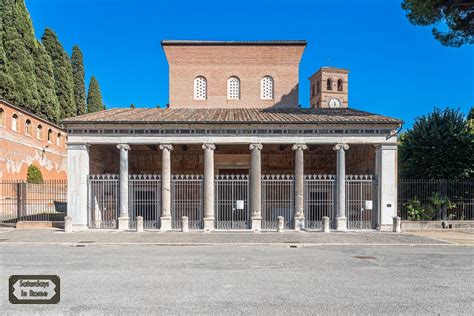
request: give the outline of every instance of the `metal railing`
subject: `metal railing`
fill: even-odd
[[[19,221],[63,221],[66,215],[67,201],[67,180],[45,180],[40,183],[28,183],[24,181],[4,181],[0,182],[0,223],[9,224],[14,224]]]
[[[171,181],[171,204],[172,228],[177,229],[181,229],[181,220],[184,215],[188,217],[189,228],[194,229],[198,229],[202,228],[203,222],[203,175],[173,175]]]
[[[278,222],[278,216],[284,216],[285,228],[293,228],[294,222],[294,175],[286,175],[272,174],[270,175],[263,175],[261,180],[262,184],[262,229],[276,229]]]
[[[400,179],[398,186],[398,215],[404,220],[441,220],[445,219],[454,220],[474,220],[474,179],[463,179],[451,180],[443,179],[437,180],[415,179]]]
[[[305,227],[308,229],[320,229],[321,227],[322,217],[326,216],[330,218],[330,222],[334,221],[334,216],[335,208],[334,210],[335,192],[335,175],[304,175],[304,193]]]
[[[119,192],[119,175],[115,174],[103,174],[99,175],[90,175],[88,181],[88,228],[95,228],[110,229],[117,228],[117,221],[119,210],[119,201],[120,197]]]
[[[376,188],[377,182],[374,175],[350,175],[346,177],[346,213],[348,229],[371,229],[375,228],[376,222],[376,207],[377,203],[375,200],[377,190]]]
[[[150,175],[129,175],[129,204],[130,228],[136,228],[136,217],[139,216],[143,217],[144,228],[149,229],[156,229],[160,228],[161,202],[161,175],[152,174]]]
[[[246,229],[250,227],[250,221],[248,200],[249,194],[249,176],[245,174],[246,175],[217,175],[215,179],[215,203],[216,225],[216,229]]]

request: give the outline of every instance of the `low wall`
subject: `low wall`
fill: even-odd
[[[474,229],[474,221],[457,221],[448,220],[444,221],[401,221],[401,227],[402,231],[417,230],[422,230],[445,229]]]

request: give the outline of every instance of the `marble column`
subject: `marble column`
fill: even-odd
[[[161,144],[159,147],[162,152],[162,170],[161,175],[162,195],[161,197],[162,201],[160,221],[160,231],[166,231],[171,230],[171,219],[172,221],[171,212],[171,151],[173,150],[173,146],[170,144]]]
[[[210,231],[215,229],[215,220],[214,197],[214,181],[215,177],[214,166],[214,151],[217,147],[213,144],[203,144],[202,148],[204,151],[204,231]]]
[[[261,214],[261,151],[264,145],[260,144],[250,144],[249,148],[251,152],[250,184],[249,190],[250,192],[250,200],[249,200],[251,220],[251,229],[255,231],[261,231],[261,223],[262,219]]]
[[[307,149],[307,146],[304,144],[296,144],[291,147],[295,152],[295,201],[294,226],[295,230],[299,230],[304,228],[304,165],[304,155],[303,151]]]
[[[127,144],[118,144],[117,147],[120,151],[120,212],[118,220],[118,230],[125,230],[129,229],[129,225],[128,196],[128,152],[130,150],[130,146]]]
[[[336,183],[336,230],[347,230],[347,218],[345,212],[346,208],[345,185],[345,151],[349,149],[349,144],[336,144],[333,149],[337,152],[337,160]]]

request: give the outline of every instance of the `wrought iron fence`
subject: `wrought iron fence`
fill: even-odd
[[[187,216],[188,218],[189,228],[194,229],[198,229],[202,228],[203,214],[203,175],[173,175],[171,181],[171,204],[172,228],[176,229],[180,229],[182,225],[181,221],[183,216]]]
[[[19,221],[63,221],[66,215],[67,191],[67,180],[46,180],[39,183],[28,183],[24,181],[4,181],[0,182],[0,223],[7,224],[14,224]]]
[[[304,199],[305,221],[305,227],[308,229],[320,229],[321,227],[322,217],[326,216],[330,218],[330,222],[332,222],[334,218],[335,184],[335,175],[304,175]]]
[[[117,228],[117,221],[119,210],[119,189],[120,185],[119,180],[119,175],[115,174],[103,174],[99,175],[90,175],[88,182],[88,228],[100,228],[107,229]]]
[[[249,175],[217,175],[215,179],[215,202],[216,224],[216,229],[246,229],[250,227],[249,208],[248,202],[249,192]]]
[[[277,229],[278,217],[280,216],[284,217],[285,228],[293,228],[294,216],[294,175],[284,175],[274,174],[270,175],[262,175],[262,229]]]
[[[346,213],[348,229],[371,229],[375,228],[376,220],[376,207],[377,203],[375,199],[377,190],[376,189],[377,182],[374,175],[351,175],[346,177]]]
[[[129,223],[131,229],[136,227],[136,217],[139,216],[143,217],[144,228],[149,229],[156,229],[160,228],[161,202],[161,176],[152,174],[153,175],[129,175],[129,213],[130,219]]]
[[[398,215],[404,220],[441,220],[445,219],[454,220],[474,220],[474,179],[468,179],[448,180],[444,179],[438,180],[414,179],[400,179],[398,186]]]

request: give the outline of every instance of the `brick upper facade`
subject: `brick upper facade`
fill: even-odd
[[[240,108],[299,107],[298,96],[299,64],[306,45],[305,41],[237,42],[170,41],[163,41],[162,45],[169,64],[169,106],[177,108]],[[198,76],[206,79],[205,88],[206,96],[201,99],[195,99],[195,80]],[[238,78],[240,85],[238,98],[229,98],[228,91],[228,80],[232,77]],[[262,81],[263,77],[270,77],[273,82],[273,92],[270,98],[262,98]]]
[[[67,178],[67,155],[66,142],[67,134],[62,128],[30,113],[5,101],[0,100],[0,181],[5,180],[26,180],[28,167],[32,164],[38,166],[45,180],[60,180]]]

